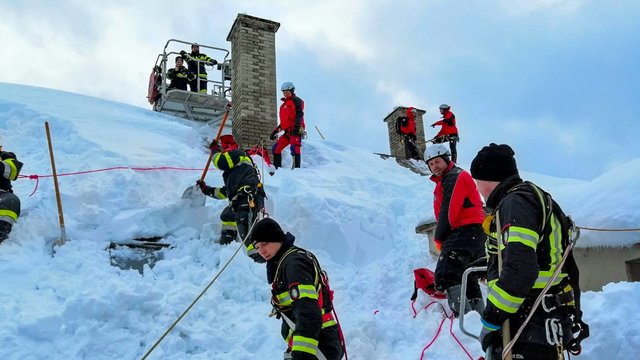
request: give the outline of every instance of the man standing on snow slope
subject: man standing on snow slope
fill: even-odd
[[[221,239],[221,244],[227,244],[236,238],[233,226],[237,226],[238,232],[246,247],[247,255],[256,262],[263,263],[263,259],[258,253],[247,237],[248,230],[256,220],[258,215],[263,210],[265,193],[257,171],[250,157],[243,151],[236,149],[222,151],[218,142],[214,141],[210,146],[213,155],[212,162],[215,167],[223,171],[224,186],[219,188],[207,186],[205,182],[198,180],[197,184],[205,195],[218,199],[229,199],[229,208],[233,214],[232,220],[229,211],[223,211],[221,218],[223,225]],[[229,227],[224,227],[224,223],[228,223]]]
[[[275,140],[279,131],[283,130],[284,134],[278,138],[277,142],[273,145],[272,151],[274,155],[274,165],[276,169],[282,167],[282,152],[285,147],[290,144],[295,168],[300,168],[301,162],[301,142],[304,135],[305,124],[304,119],[304,101],[295,95],[295,87],[293,83],[289,82],[284,82],[281,87],[283,94],[282,102],[279,112],[280,123],[272,133],[269,139]]]
[[[16,221],[20,214],[20,200],[13,192],[11,182],[16,180],[23,165],[17,158],[14,153],[2,151],[2,145],[0,145],[0,243],[8,237],[13,225]]]
[[[435,289],[446,293],[449,305],[455,316],[459,316],[462,276],[469,264],[479,258],[485,256],[484,247],[486,236],[482,227],[484,216],[481,198],[475,183],[469,173],[456,166],[454,162],[450,160],[450,151],[442,144],[435,144],[426,149],[424,158],[430,170],[433,174],[430,179],[436,183],[434,191],[434,211],[437,224],[434,237],[435,247],[441,250],[435,270]],[[466,294],[469,303],[464,309],[472,309],[482,314],[484,304],[477,278],[473,274],[469,277]]]
[[[447,141],[449,142],[449,146],[451,153],[451,158],[454,163],[457,162],[457,154],[456,145],[459,140],[458,130],[456,126],[456,119],[454,114],[450,110],[450,106],[446,104],[442,104],[439,108],[442,118],[438,121],[432,124],[431,127],[440,126],[443,128],[435,135],[433,142],[434,144],[443,143]]]
[[[489,257],[487,274],[488,288],[488,300],[481,319],[483,327],[480,337],[483,350],[493,347],[492,359],[502,359],[502,339],[501,328],[505,320],[509,320],[511,340],[524,322],[541,291],[551,279],[562,258],[566,247],[562,238],[569,233],[569,226],[560,219],[568,219],[559,207],[545,192],[533,185],[523,182],[519,175],[512,148],[505,144],[497,145],[493,143],[482,148],[471,163],[471,174],[476,181],[480,192],[486,200],[486,206],[494,211],[485,224],[485,229],[492,233],[486,246]],[[568,279],[567,266],[563,270],[552,285],[514,345],[512,355],[514,359],[534,360],[539,359],[549,360],[563,359],[562,350],[572,339],[571,321],[567,312],[572,305],[579,307],[579,289],[576,289],[575,300],[569,282],[573,282],[573,274]],[[502,272],[498,268],[498,253],[502,255]],[[546,205],[540,201],[547,196]],[[497,223],[501,228],[498,232]]]
[[[417,138],[416,133],[415,117],[417,113],[416,109],[412,107],[408,107],[406,111],[406,115],[404,116],[398,117],[396,125],[397,133],[403,136],[403,141],[405,149],[405,157],[414,159],[421,160],[420,154],[415,142]]]
[[[339,326],[333,316],[333,292],[328,287],[328,281],[315,256],[310,252],[294,245],[295,237],[287,231],[286,235],[277,222],[270,218],[264,218],[256,223],[250,235],[252,243],[267,262],[267,280],[272,286],[272,305],[277,316],[282,318],[282,335],[288,345],[283,359],[304,360],[317,360],[320,351],[327,360],[340,360],[343,355]]]

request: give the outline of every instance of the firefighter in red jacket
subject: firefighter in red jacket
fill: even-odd
[[[328,281],[315,256],[310,252],[293,245],[295,239],[292,234],[283,232],[278,223],[270,218],[264,218],[256,223],[250,235],[253,245],[267,262],[267,280],[272,286],[272,301],[276,315],[282,318],[282,336],[288,344],[284,359],[303,360],[314,360],[321,358],[320,353],[328,360],[340,360],[343,355],[343,346],[338,325],[333,315],[332,291],[328,288]]]
[[[285,147],[290,144],[295,168],[300,168],[301,160],[301,141],[305,134],[304,111],[304,101],[295,95],[295,87],[293,83],[289,82],[284,82],[281,87],[283,94],[282,102],[279,112],[280,123],[272,133],[270,139],[275,140],[278,132],[281,130],[285,133],[278,138],[272,149],[274,156],[274,166],[277,168],[282,167],[282,152]]]
[[[451,159],[454,163],[457,162],[457,154],[456,145],[459,140],[458,130],[456,126],[456,120],[455,115],[450,111],[450,106],[446,104],[442,104],[439,108],[442,118],[431,125],[431,127],[440,126],[442,127],[434,138],[433,142],[434,144],[443,143],[448,141],[451,154]]]
[[[396,125],[397,133],[403,136],[403,141],[405,148],[405,153],[407,158],[411,158],[421,160],[420,153],[415,142],[417,138],[416,133],[415,116],[417,115],[417,111],[414,107],[409,107],[406,111],[406,115],[398,117]]]
[[[434,211],[437,224],[434,237],[435,246],[441,250],[435,270],[435,289],[446,293],[449,305],[455,315],[459,315],[462,275],[470,263],[484,256],[484,247],[486,236],[482,227],[484,216],[481,198],[475,183],[469,173],[456,166],[454,162],[450,160],[450,152],[444,144],[435,144],[426,149],[424,158],[430,170],[433,174],[430,179],[436,183],[434,191]],[[469,279],[466,294],[469,304],[465,309],[472,309],[482,313],[484,305],[477,278],[472,275]]]

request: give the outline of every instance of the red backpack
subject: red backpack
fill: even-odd
[[[435,289],[434,273],[430,270],[425,268],[414,269],[414,292],[411,298],[414,302],[417,298],[417,293],[418,289],[420,289],[427,293],[429,296],[435,299],[445,299],[446,297],[445,293],[440,292]]]

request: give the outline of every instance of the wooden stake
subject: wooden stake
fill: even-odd
[[[50,157],[51,164],[53,175],[54,185],[57,203],[59,220],[61,231],[61,235],[60,239],[56,240],[53,245],[56,246],[60,246],[65,244],[67,240],[64,222],[63,210],[62,206],[61,199],[58,182],[53,150],[49,126],[48,122],[45,121],[45,127],[47,138]]]

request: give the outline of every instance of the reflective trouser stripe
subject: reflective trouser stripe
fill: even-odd
[[[222,221],[221,230],[237,230],[237,222],[235,221]]]
[[[312,338],[306,337],[299,335],[294,335],[292,345],[292,351],[299,351],[311,354],[316,355],[318,343],[318,340]]]
[[[17,219],[18,217],[17,213],[13,211],[9,210],[0,210],[0,221],[4,221],[13,225]]]
[[[497,280],[494,280],[488,283],[488,299],[493,305],[502,310],[508,313],[515,313],[523,302],[524,298],[513,296],[509,294],[504,290],[500,288],[497,284]]]

